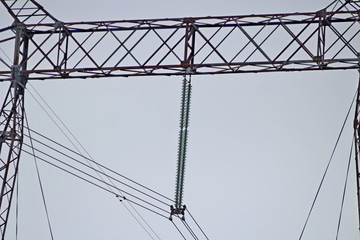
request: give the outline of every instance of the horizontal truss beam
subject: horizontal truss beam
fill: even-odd
[[[12,29],[20,27],[24,28],[25,39],[29,39],[28,45],[29,53],[21,64],[27,64],[27,70],[23,70],[21,74],[28,75],[30,79],[99,78],[103,77],[165,75],[249,73],[265,72],[352,69],[358,68],[360,30],[359,26],[360,12],[357,1],[353,1],[354,5],[351,11],[330,11],[322,10],[317,12],[278,14],[271,14],[193,18],[147,19],[140,20],[84,22],[75,22],[63,23],[50,16],[51,23],[20,23],[0,33],[9,33],[0,44],[12,41]],[[11,71],[6,64],[0,65],[0,81],[11,81]]]

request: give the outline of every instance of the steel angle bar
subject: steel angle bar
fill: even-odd
[[[350,43],[350,41],[346,40],[343,35],[346,33],[340,34],[338,30],[331,24],[330,23],[329,28],[337,35],[338,39],[339,39],[344,43],[344,47],[346,47],[356,55],[358,54],[358,52],[355,47],[353,47]]]
[[[146,73],[146,68],[143,67],[143,63],[142,65],[138,60],[132,53],[133,50],[135,49],[151,30],[149,28],[133,45],[130,49],[127,49],[125,45],[123,44],[124,49],[126,50],[126,54],[115,64],[115,68],[117,68],[122,61],[129,55],[133,58],[140,68],[144,70]],[[119,39],[117,40],[120,42],[122,42]]]
[[[125,47],[124,43],[125,44],[136,31],[137,30],[132,30],[128,36],[126,37],[124,41],[122,41],[118,38],[114,32],[109,29],[110,32],[116,40],[121,44],[117,46],[117,47],[107,58],[101,65],[100,67],[104,67],[104,66],[116,53],[121,47],[124,47],[124,50],[125,48],[128,53],[130,51]],[[140,63],[139,64],[140,66]]]
[[[311,52],[305,45],[306,42],[317,32],[318,32],[318,28],[309,35],[305,42],[300,41],[299,37],[303,32],[304,28],[298,35],[296,35],[291,31],[289,27],[282,23],[283,24],[281,24],[284,28],[295,41],[299,44],[300,48],[302,48],[313,60],[315,57]],[[295,55],[298,50],[294,52],[292,56]]]
[[[84,38],[81,43],[79,43],[75,42],[76,46],[76,48],[71,52],[70,53],[67,47],[67,56],[68,56],[66,60],[68,62],[80,49],[81,51],[81,47],[80,46],[86,43],[87,40],[91,38],[90,37],[95,33],[93,32],[92,32]],[[66,31],[67,33],[67,39],[69,39],[68,34],[70,32]]]
[[[206,37],[195,24],[194,26],[196,33],[197,33],[205,40],[206,44],[210,46],[213,51],[220,57],[223,62],[228,64],[228,62],[222,55],[215,46],[211,43],[209,39],[206,38]]]
[[[335,41],[329,46],[325,52],[325,54],[334,47],[335,44],[339,41],[340,41],[340,39],[338,36]],[[353,26],[357,23],[355,22],[353,22],[343,33],[343,35],[347,33],[351,28]]]
[[[236,58],[251,44],[251,41],[249,40],[237,54],[231,59],[230,63],[233,63]],[[260,44],[259,46],[263,46],[261,45],[266,42],[280,26],[281,25],[279,25],[275,27],[266,37]],[[254,39],[264,30],[267,25],[263,25],[260,29],[260,30],[256,32],[257,33],[253,36],[253,40]],[[246,60],[245,58],[245,63],[252,55],[251,53]]]
[[[293,35],[289,32],[288,32],[292,38],[292,39],[289,44],[284,47],[282,51],[273,59],[273,61],[277,61],[284,52],[289,49],[289,48],[299,37],[311,24],[309,23],[307,23],[297,35]],[[284,21],[283,23],[280,19],[280,26],[281,26],[287,31],[289,31],[289,29],[285,26]],[[311,60],[313,58],[310,53]],[[301,47],[301,43],[302,45],[301,41],[300,43],[298,42]]]
[[[80,43],[66,28],[64,28],[65,33],[71,38],[78,48],[77,47],[77,51],[79,48],[91,62],[95,65],[97,69],[101,69],[99,65],[97,63],[90,55],[88,51],[87,52],[83,46],[85,42],[81,43]],[[92,34],[90,34],[86,39],[86,40],[89,39]],[[82,61],[81,59],[80,62]]]
[[[45,59],[55,68],[55,63],[49,58],[48,54],[56,47],[56,43],[52,46],[55,46],[51,49],[46,53],[45,54],[45,49],[44,45],[49,42],[49,40],[54,34],[55,33],[50,33],[43,41],[38,44],[34,39],[34,37],[28,32],[23,33],[26,35],[29,40],[30,38],[30,40],[35,47],[35,48],[30,54],[27,59],[28,60],[32,58],[37,52],[40,52],[42,54],[42,58],[36,62],[36,63],[33,68],[34,69],[40,65]]]
[[[165,45],[169,50],[166,54],[166,56],[170,54],[170,53],[174,53],[174,54],[179,61],[181,61],[181,59],[171,50],[174,48],[170,48],[168,44],[167,43],[174,35],[179,29],[180,28],[176,28],[174,32],[165,40],[164,41],[158,33],[157,33],[155,29],[152,29],[153,32],[158,36],[162,43],[151,55],[144,63],[143,65],[145,65],[162,49]],[[161,61],[157,64],[159,65],[162,61]],[[165,57],[164,55],[163,60]]]
[[[218,28],[217,29],[208,39],[208,41],[211,41],[216,34],[221,30],[223,26],[222,26]],[[205,40],[205,43],[202,44],[200,48],[199,46],[199,49],[195,52],[194,56],[197,56],[201,50],[205,47],[206,47],[207,43]],[[203,60],[202,64],[204,62]]]
[[[168,54],[169,56],[172,52],[175,56],[179,61],[180,63],[181,61],[181,60],[174,50],[177,46],[179,46],[180,43],[184,40],[185,36],[182,36],[174,45],[174,46],[170,48],[167,54],[165,54],[163,58],[159,61],[158,65],[159,65],[167,58]]]
[[[343,49],[347,47],[347,45],[344,45],[334,56],[333,58],[335,59],[343,50]],[[351,42],[360,32],[360,28],[354,35],[354,36],[349,39],[348,42]]]
[[[254,38],[249,35],[244,29],[241,25],[238,24],[238,27],[244,35],[248,38],[249,42],[251,42],[256,48],[256,50],[260,51],[261,54],[270,62],[271,62],[271,59],[270,58],[260,46],[261,46],[261,44],[259,45],[256,43],[255,38],[254,36]]]
[[[233,27],[223,38],[215,47],[215,49],[214,49],[212,49],[212,51],[204,58],[200,64],[202,64],[211,56],[214,51],[215,53],[215,50],[216,48],[217,50],[221,44],[227,39],[236,28],[237,27]],[[208,40],[211,41],[211,38],[214,38],[212,37],[216,35],[215,34]],[[221,28],[218,29],[221,30]]]
[[[85,52],[88,54],[86,54],[79,60],[77,64],[74,65],[74,68],[76,68],[86,57],[90,55],[91,51],[104,39],[109,32],[105,32],[98,40],[90,49]],[[99,68],[101,67],[99,66],[98,66]]]

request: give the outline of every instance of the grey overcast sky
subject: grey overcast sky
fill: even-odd
[[[318,186],[357,86],[358,72],[354,71],[340,71],[194,76],[185,182],[184,201],[210,239],[244,239],[249,240],[270,239],[283,240],[298,239]],[[89,80],[32,81],[28,87],[30,92],[34,94],[36,89],[92,156],[97,161],[169,197],[174,196],[180,105],[181,77],[135,77]],[[75,240],[80,239],[151,239],[114,196],[39,161],[39,168],[52,227],[55,239]],[[317,11],[329,4],[331,0],[283,0],[265,1],[225,0],[221,1],[187,0],[118,1],[112,0],[94,1],[76,0],[48,1],[38,0],[48,11],[62,21],[133,19],[198,16],[235,15],[261,13]],[[335,239],[344,181],[352,138],[351,118],[347,124],[317,203],[302,240]],[[18,239],[51,239],[49,232],[33,159],[25,153],[21,159],[19,178],[19,228]],[[356,196],[354,159],[351,168],[339,240],[359,240]],[[65,144],[70,145],[28,92],[26,98],[26,110],[31,128]],[[139,209],[161,239],[181,239],[172,224],[167,220]],[[0,23],[3,28],[13,23],[1,5]],[[8,239],[15,239],[15,218],[12,212]],[[0,96],[4,96],[9,83],[0,83]],[[13,50],[3,49],[11,55]]]

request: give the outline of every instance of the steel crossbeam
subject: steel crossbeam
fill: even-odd
[[[45,17],[49,22],[32,23],[22,22],[18,24],[25,24],[26,29],[24,33],[29,40],[29,54],[25,60],[29,67],[22,72],[29,75],[29,79],[93,78],[124,76],[173,75],[200,74],[218,74],[237,73],[349,69],[358,69],[358,41],[360,34],[359,22],[360,8],[357,0],[347,7],[333,10],[325,9],[317,12],[303,13],[273,14],[195,18],[150,19],[121,21],[75,22],[63,23],[50,16]],[[11,80],[11,71],[3,66],[0,70],[0,81]],[[12,41],[11,36],[3,41]],[[11,31],[16,24],[6,31]]]

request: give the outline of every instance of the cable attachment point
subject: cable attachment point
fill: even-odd
[[[120,202],[121,202],[125,200],[127,200],[125,196],[116,195],[116,198],[118,198]]]
[[[181,220],[185,221],[185,215],[186,205],[184,205],[178,208],[173,206],[172,204],[170,207],[170,215],[169,220],[172,221],[172,216],[175,215],[179,216],[181,219]]]

